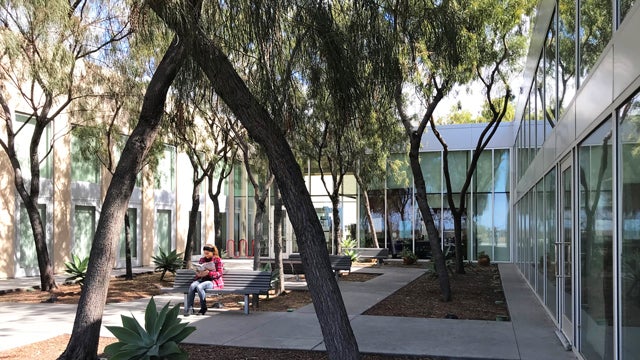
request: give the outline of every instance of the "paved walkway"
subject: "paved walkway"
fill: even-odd
[[[555,327],[513,264],[500,264],[500,271],[511,318],[509,322],[493,321],[406,318],[362,315],[365,310],[422,274],[424,270],[392,267],[364,268],[358,271],[378,272],[384,274],[364,283],[340,282],[341,291],[361,352],[442,357],[449,359],[577,359],[572,352],[565,351],[554,333]],[[239,311],[212,310],[205,316],[193,316],[182,318],[198,328],[184,342],[191,343],[248,347],[324,350],[324,341],[312,304],[292,312],[256,312],[246,315]],[[18,304],[0,303],[0,351],[47,339],[65,333],[71,333],[77,305],[53,304]],[[112,336],[104,325],[121,325],[120,314],[133,315],[141,321],[148,298],[132,302],[106,305],[101,336]],[[156,301],[160,306],[167,302],[178,303],[182,301],[182,294],[156,296]],[[250,268],[250,262],[225,261],[225,266]],[[15,286],[17,280],[0,280],[0,290]],[[287,287],[304,286],[304,282],[286,282]],[[151,269],[136,269],[145,272]],[[24,284],[25,279],[17,279]]]

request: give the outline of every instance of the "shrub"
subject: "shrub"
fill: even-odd
[[[72,275],[64,280],[68,283],[78,283],[82,287],[84,283],[88,266],[89,257],[81,259],[74,254],[71,262],[65,262],[65,273]]]
[[[184,262],[182,258],[182,253],[177,253],[176,250],[172,250],[166,255],[162,249],[160,249],[160,254],[152,257],[153,261],[156,266],[155,271],[163,271],[160,280],[162,281],[167,271],[173,274],[179,269],[183,267]]]
[[[110,360],[133,359],[188,359],[188,354],[178,347],[179,343],[197,329],[182,322],[178,317],[180,304],[176,305],[169,310],[169,302],[158,313],[153,296],[146,307],[145,316],[145,325],[144,329],[135,318],[121,315],[123,326],[105,326],[119,341],[105,347],[104,352],[108,355]]]

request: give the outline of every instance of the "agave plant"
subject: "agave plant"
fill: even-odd
[[[160,254],[156,256],[152,256],[153,261],[156,266],[155,271],[162,271],[160,280],[163,280],[166,272],[170,272],[175,274],[176,270],[182,268],[184,263],[182,257],[182,253],[177,253],[175,249],[166,254],[161,248],[160,250]]]
[[[65,273],[72,275],[64,280],[68,283],[78,283],[82,288],[85,279],[88,266],[89,257],[83,258],[85,259],[80,259],[77,255],[73,254],[72,257],[72,261],[68,262],[65,262]]]
[[[153,296],[146,307],[145,316],[145,325],[144,329],[135,318],[121,315],[123,326],[105,326],[119,341],[105,347],[104,352],[108,355],[110,360],[145,359],[153,360],[160,359],[188,359],[188,353],[178,347],[179,343],[197,329],[182,322],[178,317],[180,304],[176,305],[169,310],[169,302],[158,313]]]
[[[359,257],[359,255],[355,249],[357,245],[357,241],[356,240],[349,237],[346,238],[348,239],[346,239],[341,242],[341,246],[343,254],[350,257],[352,262],[356,262]]]

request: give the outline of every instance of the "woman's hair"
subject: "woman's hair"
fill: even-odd
[[[203,246],[203,250],[207,250],[212,252],[214,257],[219,257],[219,253],[217,248],[215,245],[211,244],[206,244]]]

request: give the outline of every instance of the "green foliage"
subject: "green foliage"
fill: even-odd
[[[402,257],[405,264],[413,264],[418,261],[416,260],[418,259],[416,254],[411,250],[409,248],[405,248],[402,253]]]
[[[81,260],[75,253],[72,257],[72,261],[68,262],[65,262],[65,273],[72,275],[64,280],[68,283],[77,283],[83,287],[88,267],[89,256]]]
[[[184,262],[182,258],[183,254],[181,253],[177,253],[175,249],[166,254],[161,248],[160,250],[160,254],[152,257],[153,261],[156,266],[155,271],[162,271],[161,280],[165,277],[166,272],[170,272],[174,274],[178,269],[183,268]]]
[[[158,312],[153,297],[146,306],[145,317],[145,325],[144,329],[134,317],[121,316],[123,326],[105,326],[119,341],[109,345],[104,350],[110,360],[143,359],[188,359],[188,354],[179,348],[178,344],[197,329],[182,322],[178,317],[180,304],[176,305],[169,310],[169,302]]]
[[[357,247],[357,242],[354,238],[347,237],[346,239],[341,242],[341,246],[343,254],[350,257],[352,262],[358,261],[359,255],[355,249],[353,249]]]

